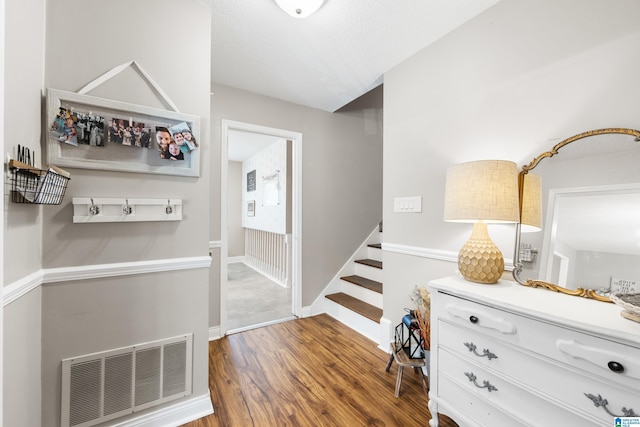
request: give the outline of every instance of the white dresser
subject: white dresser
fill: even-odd
[[[530,289],[509,281],[502,281],[494,285],[476,284],[457,277],[431,281],[431,359],[429,407],[432,414],[431,427],[438,427],[438,412],[448,415],[461,426],[509,427],[524,426],[555,427],[614,427],[614,416],[640,416],[640,324],[620,317],[621,308],[613,304],[564,295],[541,289]]]

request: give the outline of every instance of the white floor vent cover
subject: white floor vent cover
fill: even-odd
[[[192,334],[183,336],[62,360],[62,394],[61,427],[88,427],[192,394]]]

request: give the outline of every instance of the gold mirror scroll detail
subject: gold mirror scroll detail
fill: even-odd
[[[522,279],[520,275],[523,269],[522,261],[520,258],[520,245],[522,224],[517,224],[516,237],[514,256],[514,264],[513,277],[521,285],[534,288],[540,288],[568,295],[592,299],[605,302],[612,302],[608,296],[599,294],[595,289],[586,289],[579,287],[575,289],[571,289],[541,280],[533,279]],[[536,157],[528,164],[523,166],[519,174],[520,210],[522,214],[523,189],[524,187],[525,176],[539,164],[543,159],[552,157],[558,154],[560,150],[567,145],[582,139],[599,135],[614,134],[628,135],[634,137],[635,141],[640,141],[640,130],[624,128],[605,128],[584,132],[565,139],[553,146],[551,150],[544,152]]]

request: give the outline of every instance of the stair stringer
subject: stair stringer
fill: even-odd
[[[309,316],[320,314],[328,314],[358,332],[377,343],[380,344],[380,324],[370,320],[327,299],[326,295],[339,292],[343,292],[376,306],[382,309],[382,295],[372,291],[363,289],[342,280],[341,277],[357,274],[367,278],[365,274],[356,271],[356,265],[354,261],[358,259],[369,258],[371,249],[367,245],[381,243],[381,233],[377,224],[374,229],[362,244],[345,263],[342,267],[317,297],[312,304],[302,311]],[[367,277],[375,280],[375,277]],[[356,290],[354,286],[361,289]]]

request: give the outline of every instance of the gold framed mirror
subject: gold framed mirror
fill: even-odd
[[[521,219],[516,228],[513,278],[522,285],[611,303],[610,294],[640,292],[640,130],[624,128],[608,128],[588,131],[564,139],[523,166],[519,174],[520,208]],[[546,160],[558,155],[561,149],[563,154],[552,161]]]

